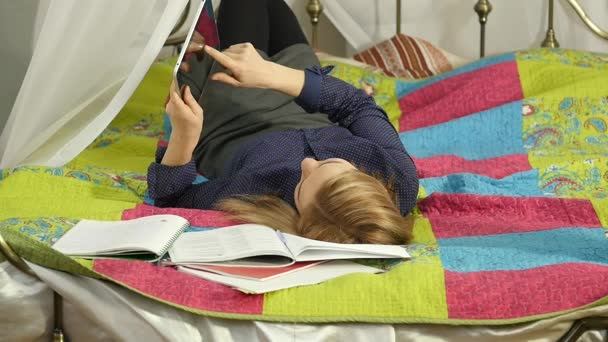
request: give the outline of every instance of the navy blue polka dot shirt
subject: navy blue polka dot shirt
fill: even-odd
[[[320,160],[331,158],[343,158],[366,172],[382,175],[387,179],[392,179],[402,215],[410,213],[415,204],[419,185],[415,165],[403,146],[397,133],[382,108],[378,107],[373,98],[355,87],[329,75],[331,67],[322,68],[314,67],[305,70],[305,82],[302,92],[294,101],[309,113],[319,112],[327,114],[330,120],[338,125],[314,129],[295,129],[268,133],[259,137],[240,149],[233,159],[226,175],[200,184],[193,185],[197,172],[194,160],[182,166],[168,166],[160,164],[165,148],[160,148],[157,152],[156,160],[148,169],[148,193],[157,206],[206,209],[211,209],[218,200],[245,194],[252,195],[270,194],[278,196],[295,207],[294,191],[301,175],[301,161],[308,157]]]

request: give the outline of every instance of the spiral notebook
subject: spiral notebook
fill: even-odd
[[[132,259],[153,262],[158,260],[166,254],[168,250],[175,241],[190,225],[188,221],[180,216],[170,215],[155,215],[124,221],[105,221],[81,220],[61,237],[52,247],[57,250],[67,255],[86,259],[111,258]]]

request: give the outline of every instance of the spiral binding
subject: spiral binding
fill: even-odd
[[[170,248],[174,243],[185,231],[187,229],[190,227],[190,224],[187,220],[186,223],[180,227],[180,230],[173,236],[171,238],[162,248],[159,252],[162,252],[157,255],[162,258],[162,256],[166,254]]]

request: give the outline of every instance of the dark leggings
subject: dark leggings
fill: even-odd
[[[221,49],[226,49],[232,45],[247,42],[252,43],[255,48],[266,52],[269,57],[289,46],[300,43],[309,44],[299,25],[296,17],[284,0],[221,0],[217,21]]]

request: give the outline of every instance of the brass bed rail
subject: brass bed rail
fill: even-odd
[[[577,0],[566,0],[571,6],[575,12],[587,27],[595,34],[601,38],[608,40],[608,31],[604,30],[597,25],[586,13],[583,8]]]
[[[489,15],[493,8],[490,0],[478,0],[473,7],[479,18],[480,28],[480,37],[479,41],[480,51],[480,57],[485,57],[486,37],[486,25],[488,21]],[[571,6],[574,11],[589,30],[602,39],[608,40],[608,31],[604,30],[590,18],[578,0],[564,0]],[[312,26],[312,37],[311,41],[313,48],[318,48],[318,24],[323,10],[323,6],[320,0],[309,0],[307,6],[307,10],[309,14]],[[554,0],[548,0],[548,25],[546,37],[540,46],[545,47],[559,47],[559,42],[557,41],[554,26]],[[396,33],[401,33],[402,21],[402,0],[396,0]]]

